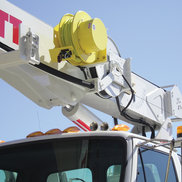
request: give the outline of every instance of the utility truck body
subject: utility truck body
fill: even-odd
[[[108,37],[106,29],[102,21],[97,18],[92,18],[86,12],[78,11],[75,15],[69,14],[64,15],[58,25],[53,28],[15,6],[4,0],[0,2],[0,77],[35,103],[41,107],[49,109],[56,106],[61,106],[63,114],[80,128],[70,127],[64,130],[54,129],[44,133],[40,131],[31,133],[26,139],[0,144],[0,181],[6,182],[15,181],[19,182],[23,181],[72,182],[76,181],[89,182],[162,182],[170,182],[181,181],[181,159],[177,154],[175,147],[181,145],[181,139],[174,140],[172,134],[172,122],[182,119],[182,97],[178,87],[173,85],[170,90],[166,87],[160,87],[139,76],[131,71],[130,60],[122,58],[117,47],[112,39]],[[111,128],[95,114],[88,110],[86,104],[113,117],[115,126]],[[125,124],[118,125],[119,119],[129,123],[133,125],[132,131],[128,132],[129,128]],[[182,129],[178,128],[178,137],[182,136]]]

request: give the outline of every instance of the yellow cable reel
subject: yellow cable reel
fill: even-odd
[[[75,15],[69,14],[64,15],[61,20],[59,24],[54,28],[54,42],[55,48],[50,50],[51,60],[54,62],[59,62],[65,60],[69,61],[72,65],[79,66],[90,64],[107,61],[106,60],[107,35],[106,29],[103,23],[100,19],[96,18],[92,19],[86,12],[82,11],[78,11]]]

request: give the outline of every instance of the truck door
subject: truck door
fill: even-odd
[[[161,151],[157,150],[153,150],[144,148],[139,148],[138,154],[138,158],[137,177],[137,182],[164,182],[165,180],[166,170],[169,156],[165,153]],[[171,157],[170,165],[169,169],[168,182],[176,182],[178,181],[176,173],[174,166],[173,160]]]

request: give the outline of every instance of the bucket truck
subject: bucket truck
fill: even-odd
[[[75,14],[65,14],[58,24],[53,28],[15,6],[7,1],[0,1],[0,78],[5,81],[41,107],[49,109],[56,106],[61,106],[63,114],[79,127],[70,127],[64,130],[54,129],[44,133],[39,131],[29,134],[26,139],[9,142],[0,142],[0,181],[18,181],[77,182],[135,182],[173,182],[181,181],[181,159],[177,154],[175,147],[181,145],[182,128],[178,127],[178,135],[179,139],[175,140],[172,135],[172,123],[176,120],[182,120],[182,96],[177,86],[172,86],[171,90],[156,85],[136,74],[131,71],[130,60],[122,58],[116,45],[108,35],[103,22],[98,18],[93,18],[84,11],[79,11]],[[115,128],[109,128],[108,124],[89,110],[86,105],[107,114],[114,118]],[[129,133],[129,127],[125,125],[118,125],[118,119],[133,125],[132,129]]]

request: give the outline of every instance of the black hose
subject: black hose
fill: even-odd
[[[136,119],[130,116],[126,113],[126,110],[130,105],[134,97],[134,91],[131,86],[127,80],[124,76],[123,74],[122,76],[123,78],[129,87],[131,92],[131,97],[128,103],[124,109],[122,110],[121,111],[119,98],[117,95],[116,100],[117,106],[121,116],[125,117],[126,119],[136,123],[138,123],[142,125],[148,126],[150,128],[151,132],[151,138],[154,138],[155,136],[155,131],[153,127],[142,119],[143,118],[137,119]],[[141,133],[144,134],[144,132]]]

